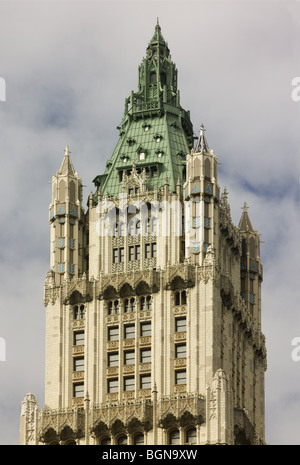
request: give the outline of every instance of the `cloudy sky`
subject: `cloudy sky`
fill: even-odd
[[[300,75],[300,1],[292,1],[135,1],[0,1],[0,75],[6,82],[6,101],[0,101],[1,208],[0,253],[0,337],[6,341],[6,361],[0,361],[0,444],[19,444],[19,411],[25,394],[31,392],[37,397],[40,407],[44,405],[44,364],[45,310],[43,306],[43,285],[49,266],[49,238],[48,209],[51,191],[50,180],[61,164],[65,146],[70,145],[72,162],[86,186],[84,201],[93,188],[92,179],[103,172],[106,160],[110,157],[118,138],[117,127],[121,121],[125,99],[137,86],[137,70],[154,31],[157,17],[178,69],[182,107],[190,112],[196,136],[203,122],[209,145],[219,157],[219,185],[228,189],[233,221],[238,224],[243,202],[247,201],[253,227],[261,233],[264,269],[262,329],[267,338],[268,368],[266,375],[266,441],[271,444],[300,444],[300,362],[292,360],[292,339],[300,336],[299,285],[299,100],[296,86],[292,86],[292,80]]]

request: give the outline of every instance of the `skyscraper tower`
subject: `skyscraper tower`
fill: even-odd
[[[266,369],[265,339],[261,331],[261,285],[263,273],[260,257],[260,237],[251,224],[246,203],[238,227],[232,223],[227,191],[221,192],[218,183],[218,158],[209,147],[203,125],[196,143],[189,112],[181,107],[177,79],[177,71],[158,23],[138,72],[138,88],[126,101],[117,144],[104,172],[94,178],[95,191],[89,195],[87,212],[82,207],[82,183],[74,169],[67,146],[60,170],[52,180],[52,199],[49,209],[51,234],[50,267],[45,283],[46,335],[45,407],[40,410],[34,395],[27,394],[22,405],[21,418],[21,444],[165,445],[202,444],[264,444],[264,373]]]

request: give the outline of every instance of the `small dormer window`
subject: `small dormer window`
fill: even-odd
[[[149,130],[151,126],[149,123],[144,123],[142,127],[143,127],[146,132],[149,131]]]
[[[140,152],[139,155],[139,159],[141,160],[145,160],[145,152]]]
[[[135,140],[131,138],[129,138],[128,137],[127,142],[129,146],[133,146],[135,142]]]
[[[164,152],[161,150],[157,150],[156,153],[158,158],[161,158],[163,156]]]
[[[160,134],[156,134],[154,137],[154,138],[157,143],[161,142],[162,138],[162,137]]]

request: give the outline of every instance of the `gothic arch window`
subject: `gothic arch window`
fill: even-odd
[[[118,445],[126,445],[128,444],[127,437],[126,435],[122,435],[118,437],[117,442]]]
[[[207,158],[205,161],[205,177],[206,179],[210,179],[211,177],[210,173],[210,169],[211,165],[210,164],[210,160]]]
[[[77,445],[75,440],[70,440],[66,442],[65,445],[70,446],[70,445],[74,446],[75,445],[76,446]]]
[[[111,439],[108,435],[107,437],[105,437],[101,440],[100,445],[111,445]]]
[[[65,181],[63,180],[62,179],[59,183],[59,199],[61,202],[65,201]]]
[[[70,202],[75,203],[75,184],[73,180],[70,183],[69,187],[70,191]]]
[[[180,433],[178,429],[174,429],[169,432],[169,441],[168,441],[170,445],[179,445],[180,443]]]
[[[74,320],[84,319],[85,317],[85,306],[83,304],[79,306],[77,305],[76,304],[73,308],[73,314]]]
[[[144,434],[140,433],[139,433],[134,436],[133,441],[134,445],[144,445]]]
[[[188,428],[185,433],[185,439],[186,443],[191,444],[196,444],[197,440],[196,428],[192,427],[194,428]]]
[[[142,296],[140,299],[140,311],[151,310],[152,306],[152,300],[150,295],[146,296]]]
[[[135,298],[133,297],[130,299],[125,299],[124,302],[124,312],[127,313],[131,312],[135,312]]]
[[[175,306],[184,305],[186,305],[187,300],[186,299],[186,291],[184,290],[182,291],[176,291],[174,297],[175,302]]]
[[[119,301],[117,300],[113,301],[109,301],[108,304],[108,315],[117,314],[119,313]]]
[[[151,231],[153,235],[157,235],[158,225],[158,219],[154,217],[153,219],[152,217],[152,222]]]

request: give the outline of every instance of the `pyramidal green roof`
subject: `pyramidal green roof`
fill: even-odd
[[[167,177],[170,192],[175,192],[178,178],[183,182],[185,177],[185,163],[186,157],[193,145],[193,129],[189,113],[181,107],[179,91],[177,87],[177,69],[171,58],[169,49],[162,35],[160,26],[157,22],[154,34],[146,49],[146,55],[138,69],[138,90],[130,95],[125,101],[125,108],[121,125],[119,129],[119,139],[111,158],[107,163],[104,173],[93,179],[97,189],[101,189],[101,195],[117,196],[122,190],[122,180],[124,175],[129,175],[134,165],[137,173],[144,173],[146,177],[146,185],[148,190],[159,189],[163,187]]]

